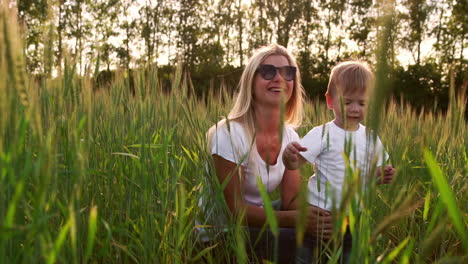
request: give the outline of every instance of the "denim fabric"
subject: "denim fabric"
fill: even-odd
[[[316,246],[316,242],[312,237],[308,236],[304,239],[303,246],[300,248],[296,246],[296,233],[294,228],[279,228],[278,249],[278,263],[311,263],[313,250]],[[267,229],[263,230],[260,228],[248,228],[250,238],[256,257],[260,259],[266,259],[270,261],[274,261],[275,247],[275,238],[272,232]]]
[[[279,228],[278,247],[278,263],[311,263],[312,259],[312,253],[317,244],[314,238],[310,236],[305,236],[302,247],[296,247],[296,232],[294,228]],[[275,257],[275,238],[272,232],[267,228],[263,230],[260,228],[248,227],[247,229],[254,253],[259,260],[264,259],[274,261]],[[271,203],[274,210],[281,210],[282,208],[281,200],[276,200]]]
[[[341,263],[343,264],[347,264],[350,263],[350,258],[352,247],[352,236],[349,227],[349,225],[346,230],[346,232],[343,238],[343,242],[342,259]]]
[[[279,228],[278,255],[278,263],[295,263],[299,264],[314,263],[327,263],[328,259],[324,253],[321,259],[314,258],[314,253],[317,253],[320,248],[322,243],[318,242],[315,237],[305,235],[302,247],[296,247],[296,233],[294,228]],[[261,263],[262,258],[274,262],[275,242],[275,238],[271,231],[267,229],[263,230],[260,228],[248,228],[250,238],[253,248],[254,253]],[[352,244],[352,237],[348,227],[342,242],[343,248],[340,263],[345,264],[350,263],[350,259]]]
[[[300,264],[311,263],[326,263],[327,259],[314,259],[314,252],[316,253],[320,250],[322,242],[311,236],[306,235],[301,247],[296,247],[296,232],[294,228],[279,228],[278,247],[278,263],[296,263]],[[248,232],[253,252],[259,260],[265,259],[273,262],[275,258],[275,238],[273,234],[268,228],[262,229],[263,228],[246,227]],[[348,226],[343,239],[343,247],[341,263],[348,264],[351,252],[352,242],[352,237]],[[275,210],[281,210],[281,200],[272,201],[272,205]]]
[[[306,234],[301,247],[296,246],[296,230],[293,228],[279,228],[278,245],[278,263],[295,263],[299,264],[314,263],[327,263],[328,259],[322,258],[327,254],[321,254],[322,256],[320,260],[315,256],[323,245],[323,241],[319,241],[314,237]],[[253,251],[261,264],[262,258],[273,262],[275,258],[275,237],[268,227],[262,230],[262,228],[250,227],[246,227],[248,232]],[[349,264],[352,245],[352,240],[351,232],[348,225],[342,242],[343,248],[342,255],[340,261],[343,264]],[[276,200],[271,203],[274,210],[281,210],[282,208],[281,200]]]

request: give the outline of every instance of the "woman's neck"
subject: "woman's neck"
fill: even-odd
[[[257,133],[264,133],[268,134],[272,133],[279,132],[280,126],[280,112],[281,112],[279,108],[262,107],[258,107],[256,108],[255,109],[255,121]]]

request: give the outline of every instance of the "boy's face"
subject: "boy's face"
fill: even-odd
[[[326,95],[328,108],[334,111],[335,120],[335,124],[340,127],[346,130],[357,130],[361,121],[365,119],[365,110],[367,101],[367,97],[365,91],[359,91],[357,92],[346,92],[342,95],[336,93],[334,96]],[[344,111],[341,110],[340,96],[342,96]]]

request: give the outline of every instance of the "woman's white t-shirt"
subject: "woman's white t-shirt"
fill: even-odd
[[[305,136],[300,140],[300,144],[308,149],[300,154],[309,162],[315,165],[315,174],[309,179],[308,188],[309,192],[307,201],[311,204],[330,211],[334,207],[338,209],[341,201],[346,167],[345,155],[349,157],[350,167],[354,170],[358,169],[362,175],[367,175],[374,161],[376,166],[380,166],[388,159],[388,155],[385,151],[379,138],[377,136],[374,144],[372,133],[366,133],[366,128],[361,123],[356,131],[345,131],[332,121],[323,125],[315,127]]]
[[[257,150],[255,142],[249,139],[245,128],[241,123],[234,121],[230,121],[228,126],[227,122],[220,122],[211,138],[210,147],[211,154],[216,154],[227,160],[240,165],[244,173],[244,182],[243,191],[245,203],[262,207],[263,203],[257,184],[257,177],[260,177],[263,184],[269,193],[275,190],[281,182],[285,171],[285,167],[281,158],[284,150],[288,144],[293,141],[300,141],[297,133],[289,126],[284,126],[282,145],[275,165],[269,165],[262,159]]]

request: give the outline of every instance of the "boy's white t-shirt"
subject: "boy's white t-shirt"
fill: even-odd
[[[347,131],[339,127],[332,121],[323,125],[315,127],[305,136],[300,140],[300,144],[308,150],[300,153],[306,160],[315,165],[315,174],[309,179],[308,188],[309,192],[308,197],[309,204],[331,211],[333,207],[339,208],[342,196],[346,165],[345,160],[345,153],[348,153],[351,167],[353,171],[358,168],[363,176],[369,171],[373,162],[379,167],[388,159],[388,155],[385,151],[379,138],[376,137],[375,145],[371,133],[367,134],[365,126],[359,123],[359,128],[355,131]]]
[[[226,122],[220,122],[216,130],[211,139],[210,147],[211,154],[216,154],[229,161],[241,165],[244,172],[244,188],[243,190],[245,203],[262,207],[263,203],[257,184],[257,177],[261,177],[262,182],[268,193],[272,192],[278,187],[282,180],[285,171],[285,167],[281,157],[286,146],[293,141],[299,141],[299,135],[289,126],[285,126],[283,132],[283,137],[281,149],[275,164],[267,166],[267,163],[262,159],[257,150],[255,142],[248,138],[246,131],[241,123],[234,121],[229,121],[229,127]],[[233,175],[235,178],[237,175]]]

